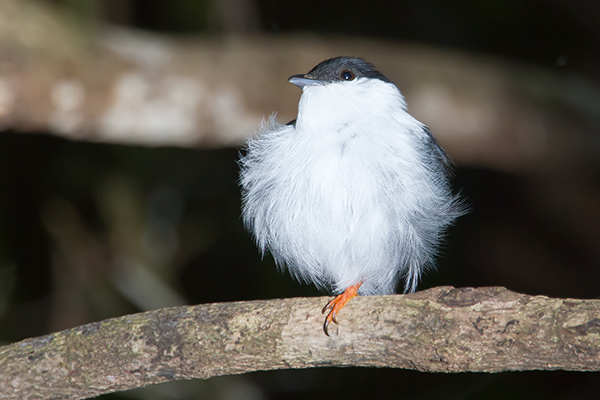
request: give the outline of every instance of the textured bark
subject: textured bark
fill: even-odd
[[[373,62],[395,82],[406,96],[411,113],[428,125],[456,162],[508,170],[556,170],[597,162],[596,132],[600,129],[597,113],[600,91],[590,82],[555,72],[516,65],[485,57],[394,43],[356,38],[327,38],[303,35],[270,37],[264,36],[183,39],[126,30],[79,21],[52,8],[30,0],[5,0],[0,3],[0,127],[13,130],[49,132],[73,139],[151,145],[206,146],[238,145],[256,130],[262,118],[276,111],[283,123],[295,118],[299,90],[285,81],[290,75],[307,71],[321,60],[338,55],[361,56]]]
[[[332,326],[330,338],[323,334],[321,308],[327,298],[303,298],[212,304],[164,309],[111,319],[0,347],[0,397],[4,399],[68,398],[80,399],[172,380],[200,378],[265,370],[341,366],[360,366],[402,368],[428,372],[491,372],[525,370],[549,370],[600,371],[600,300],[557,299],[519,294],[500,287],[466,288],[439,287],[410,295],[356,297],[338,315],[340,324]]]

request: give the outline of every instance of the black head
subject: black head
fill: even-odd
[[[307,74],[293,75],[288,81],[301,87],[311,85],[319,85],[336,82],[351,81],[362,77],[382,80],[385,82],[391,82],[388,78],[380,72],[376,70],[373,65],[360,58],[352,57],[337,57],[323,61],[312,69]]]

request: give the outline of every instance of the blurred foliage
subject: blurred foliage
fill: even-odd
[[[360,0],[330,1],[315,3],[299,1],[289,2],[273,0],[174,0],[166,2],[159,0],[45,0],[56,4],[65,5],[88,20],[102,20],[152,30],[173,33],[205,33],[216,34],[260,32],[269,33],[302,32],[341,36],[368,36],[377,38],[407,41],[441,47],[480,52],[584,74],[595,79],[600,79],[600,26],[597,22],[600,15],[600,3],[593,0],[570,2],[559,0],[492,0],[484,2],[471,0],[425,0],[373,1],[366,3]]]
[[[170,305],[315,295],[319,293],[312,286],[300,285],[278,272],[269,256],[262,261],[240,221],[240,198],[237,183],[237,149],[208,150],[136,147],[72,142],[42,134],[1,133],[0,138],[0,341],[8,342],[114,316]],[[54,0],[91,20],[102,20],[164,32],[225,34],[257,26],[265,33],[307,32],[352,37],[361,35],[483,52],[542,65],[562,73],[575,72],[598,80],[600,26],[597,22],[600,3],[547,1],[453,1],[433,0],[385,2],[298,2],[234,0],[218,1],[97,0],[91,1]],[[471,286],[500,285],[524,293],[588,298],[599,296],[600,260],[598,231],[600,206],[599,169],[571,175],[539,177],[510,175],[495,171],[474,168],[458,170],[456,182],[474,208],[451,230],[437,271],[427,275],[420,288],[440,285]],[[211,398],[286,399],[342,396],[346,398],[468,399],[595,398],[600,391],[599,375],[556,372],[436,375],[405,371],[350,368],[268,372],[164,385],[106,397],[157,399]],[[257,11],[230,16],[243,10]]]

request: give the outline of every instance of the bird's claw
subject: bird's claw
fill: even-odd
[[[325,308],[323,308],[322,313],[329,311],[326,316],[323,327],[324,333],[328,336],[330,336],[328,332],[328,328],[331,322],[338,323],[336,319],[337,312],[333,310],[333,304],[332,306],[328,305],[333,302],[333,301],[327,304]]]
[[[329,337],[328,329],[331,321],[333,321],[333,318],[331,319],[327,316],[324,323],[323,328],[324,333]]]
[[[324,308],[322,309],[322,313],[327,313],[324,323],[323,328],[325,334],[329,337],[328,329],[331,322],[338,323],[337,319],[336,319],[338,311],[342,309],[349,300],[357,295],[358,288],[362,285],[362,282],[359,283],[348,288],[341,294],[337,296],[326,304]]]

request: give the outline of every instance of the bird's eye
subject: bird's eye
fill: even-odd
[[[343,80],[347,81],[351,81],[355,79],[355,75],[352,71],[345,69],[340,72],[340,78]]]

